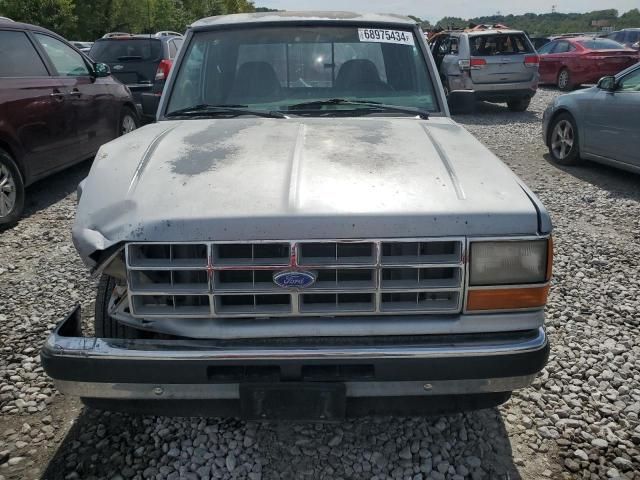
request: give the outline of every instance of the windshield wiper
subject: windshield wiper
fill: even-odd
[[[424,119],[429,119],[429,112],[419,108],[385,104],[378,102],[366,100],[354,100],[338,98],[306,102],[295,104],[288,107],[289,110],[301,110],[330,105],[351,105],[362,106],[373,109],[383,111],[392,111],[404,113],[414,114]]]
[[[249,109],[247,105],[217,105],[201,104],[173,111],[164,115],[169,118],[183,116],[187,117],[206,116],[214,116],[218,114],[230,114],[235,116],[246,115],[251,115],[268,118],[287,118],[284,114],[276,111],[256,110]]]

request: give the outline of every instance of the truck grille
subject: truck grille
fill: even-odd
[[[453,313],[461,311],[464,280],[464,242],[462,238],[446,239],[355,241],[321,241],[232,243],[129,243],[126,249],[130,314],[136,317],[174,317],[197,318],[228,317],[321,316]],[[307,288],[290,291],[274,283],[274,274],[290,270],[299,270],[315,274],[316,282]]]

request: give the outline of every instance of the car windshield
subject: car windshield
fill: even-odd
[[[90,56],[96,61],[106,63],[112,63],[121,62],[129,60],[136,61],[154,61],[159,60],[162,54],[162,50],[161,41],[157,39],[145,38],[117,38],[99,40],[95,42],[90,51]]]
[[[313,111],[339,111],[343,114],[373,107],[347,101],[356,100],[402,107],[411,107],[430,112],[439,110],[424,57],[412,30],[347,27],[278,27],[198,32],[194,34],[179,68],[167,109],[167,114],[197,105],[238,105],[253,109],[288,111],[297,114],[308,114]]]
[[[588,49],[595,50],[622,49],[626,48],[623,45],[613,40],[601,38],[600,39],[584,40],[578,41],[579,44]]]

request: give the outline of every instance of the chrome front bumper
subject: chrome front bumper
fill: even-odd
[[[550,346],[543,329],[512,333],[387,338],[315,339],[313,344],[300,339],[264,341],[146,340],[106,339],[82,336],[80,310],[78,306],[51,334],[41,351],[42,365],[62,393],[88,398],[178,400],[209,399],[239,399],[239,385],[254,382],[338,382],[345,385],[347,397],[394,397],[507,392],[528,386],[546,363]]]

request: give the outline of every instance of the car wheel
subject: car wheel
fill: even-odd
[[[445,95],[447,98],[449,95],[450,91],[448,83],[448,79],[447,81],[446,77],[441,77],[441,79]]]
[[[564,91],[568,91],[572,89],[571,75],[568,69],[564,68],[558,73],[557,85],[560,90]]]
[[[139,126],[139,121],[137,115],[128,107],[124,107],[121,115],[119,131],[119,136],[125,135],[138,128]]]
[[[22,176],[16,164],[8,153],[0,148],[0,227],[8,226],[15,223],[20,217],[24,208],[25,196],[25,190]]]
[[[95,329],[95,333],[98,338],[115,338],[134,339],[140,337],[140,332],[137,330],[122,324],[109,315],[109,306],[118,301],[122,296],[126,294],[126,289],[113,277],[106,275],[102,275],[98,287],[95,308],[95,318],[94,323]]]
[[[555,118],[551,123],[548,144],[550,154],[555,162],[564,165],[576,165],[580,160],[579,154],[578,133],[577,127],[572,116],[566,113],[562,113]]]
[[[530,104],[531,100],[532,99],[526,98],[522,99],[515,99],[507,101],[507,105],[509,109],[514,112],[523,112],[527,110]]]

